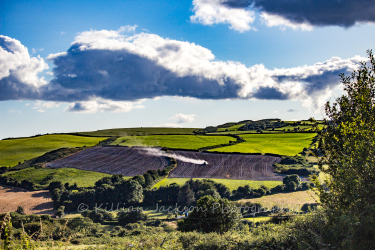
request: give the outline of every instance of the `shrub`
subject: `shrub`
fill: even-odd
[[[188,217],[184,220],[178,221],[178,229],[182,231],[193,231],[195,230],[205,232],[214,232],[223,233],[233,228],[240,220],[242,216],[239,212],[235,204],[231,202],[226,199],[216,199],[211,196],[203,196],[197,203],[197,205],[193,211],[189,213]]]
[[[128,212],[126,211],[120,211],[117,218],[120,225],[125,225],[131,223],[135,223],[139,221],[142,221],[147,220],[147,215],[144,214],[141,209],[134,209]]]
[[[24,208],[22,206],[18,206],[16,212],[22,215],[25,215]]]

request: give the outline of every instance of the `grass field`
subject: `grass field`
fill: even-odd
[[[316,135],[315,133],[283,133],[281,134],[252,134],[242,135],[240,136],[246,140],[246,142],[241,143],[231,146],[224,147],[211,150],[209,151],[222,152],[227,152],[250,153],[271,153],[283,155],[288,155],[292,156],[297,154],[301,152],[305,146],[308,148],[312,140]]]
[[[78,136],[68,135],[45,135],[36,137],[18,139],[0,140],[0,166],[13,166],[18,164],[18,162],[22,162],[36,157],[42,155],[47,152],[60,148],[67,147],[73,147],[92,146],[107,138],[89,137]]]
[[[305,191],[301,191],[289,193],[282,193],[264,196],[259,198],[247,199],[242,199],[237,202],[245,202],[260,203],[263,207],[267,207],[271,208],[274,206],[278,206],[281,208],[289,208],[295,211],[299,211],[302,205],[306,203],[315,203],[318,198],[312,190]]]
[[[77,169],[69,168],[41,168],[37,169],[33,168],[27,168],[19,171],[11,172],[4,174],[6,176],[10,176],[16,179],[21,181],[25,179],[37,184],[45,186],[54,181],[60,181],[63,183],[69,182],[71,185],[77,183],[78,187],[85,187],[94,186],[95,182],[102,178],[111,175],[102,173],[90,171],[86,171]]]
[[[252,188],[254,189],[258,188],[263,185],[269,188],[272,188],[278,185],[282,185],[282,181],[263,181],[241,180],[219,179],[209,179],[219,183],[221,183],[228,187],[231,191],[236,189],[240,186],[243,186],[248,185]],[[153,188],[158,188],[162,186],[166,186],[172,184],[172,183],[176,183],[181,186],[185,184],[189,179],[190,178],[165,178],[159,182],[154,185]],[[205,178],[194,178],[194,180],[198,179],[202,180]]]
[[[177,149],[198,149],[204,147],[222,144],[228,143],[230,141],[235,141],[235,139],[231,137],[225,136],[209,136],[187,135],[152,135],[148,136],[127,136],[118,138],[112,145],[131,146],[158,146]]]
[[[175,128],[155,127],[143,127],[139,128],[127,128],[109,129],[87,132],[79,132],[78,134],[82,135],[97,136],[131,136],[135,135],[139,136],[148,135],[156,135],[179,134],[183,134],[192,135],[194,130],[198,130],[200,128]]]

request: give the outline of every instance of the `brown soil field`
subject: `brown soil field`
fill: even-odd
[[[163,168],[169,164],[167,158],[160,156],[156,156],[148,154],[143,150],[138,147],[93,147],[79,152],[73,155],[52,162],[45,165],[45,167],[64,168],[74,168],[111,174],[122,174],[125,176],[133,176],[143,174],[149,170],[155,170]]]
[[[54,214],[54,208],[50,193],[46,190],[38,191],[29,191],[25,189],[0,185],[0,213],[11,212],[15,211],[18,206],[23,206],[26,214]]]
[[[252,180],[265,180],[282,181],[283,175],[275,173],[272,164],[280,162],[280,157],[273,156],[257,155],[233,154],[202,153],[198,152],[184,151],[174,151],[174,153],[188,158],[204,160],[208,163],[206,164],[199,165],[187,162],[184,162],[177,160],[177,167],[170,173],[169,177],[174,178],[212,178],[229,179]]]

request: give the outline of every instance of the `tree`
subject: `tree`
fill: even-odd
[[[117,193],[114,198],[115,200],[117,197],[117,202],[124,202],[130,204],[136,204],[140,203],[143,199],[143,189],[141,185],[136,181],[132,180],[128,180],[121,183],[122,184],[117,184],[115,189],[113,191]]]
[[[284,185],[288,185],[291,182],[293,182],[297,185],[295,186],[299,186],[301,182],[301,181],[300,177],[296,174],[291,174],[293,175],[288,175],[283,178],[283,183]]]
[[[203,196],[197,203],[197,205],[185,220],[178,221],[178,226],[179,230],[184,231],[193,231],[195,230],[205,232],[212,232],[223,233],[230,230],[237,225],[242,217],[238,209],[233,202],[231,202],[226,199],[217,199],[211,196]]]
[[[337,99],[333,106],[328,102],[325,109],[327,116],[325,120],[326,127],[320,134],[319,147],[324,154],[319,163],[319,169],[330,177],[324,182],[329,192],[325,192],[324,188],[317,182],[317,178],[314,179],[319,189],[320,199],[323,205],[331,210],[335,210],[340,212],[349,211],[353,213],[359,214],[369,210],[375,203],[375,87],[375,61],[373,53],[370,49],[368,52],[369,59],[369,63],[362,62],[360,68],[352,73],[350,76],[340,75],[346,94]]]
[[[187,182],[180,190],[178,194],[178,204],[182,205],[183,206],[190,206],[195,200],[194,192],[190,189],[190,186]]]

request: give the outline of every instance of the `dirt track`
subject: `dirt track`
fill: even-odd
[[[46,190],[38,191],[29,191],[25,189],[19,188],[0,185],[0,213],[11,212],[16,210],[18,206],[23,206],[26,214],[54,214],[53,204],[50,193]]]

